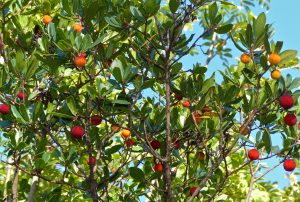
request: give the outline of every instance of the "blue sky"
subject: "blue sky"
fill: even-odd
[[[299,50],[300,45],[299,34],[298,21],[300,18],[300,11],[299,13],[300,1],[298,0],[287,0],[283,1],[275,0],[271,0],[270,10],[266,12],[267,16],[267,23],[272,24],[275,29],[275,34],[273,38],[274,41],[284,41],[283,50],[290,49]],[[265,179],[269,180],[273,182],[277,181],[280,188],[282,188],[289,185],[289,181],[285,177],[286,173],[283,168],[281,164],[280,166],[265,176]],[[200,52],[200,55],[194,56],[189,56],[183,59],[184,68],[191,69],[194,63],[198,62],[202,62],[205,57]],[[220,62],[217,57],[215,60],[211,62],[208,68],[207,75],[208,76],[219,69],[225,69]],[[291,69],[287,69],[282,71],[283,76],[290,74],[294,77],[300,77],[300,70]],[[273,134],[272,137],[273,145],[282,145],[281,140],[281,134]],[[273,158],[266,161],[267,165],[271,167],[279,162],[280,158]],[[238,62],[234,60],[240,56],[241,52],[232,47],[233,51],[233,58],[232,62]],[[265,9],[259,6],[251,10],[256,16]],[[201,33],[201,29],[200,31],[199,28],[195,28],[192,32]],[[217,75],[217,82],[219,83],[221,77]],[[299,168],[297,171],[299,172]]]

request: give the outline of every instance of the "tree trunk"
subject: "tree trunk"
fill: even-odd
[[[14,173],[14,176],[12,190],[12,194],[13,200],[11,201],[15,202],[18,202],[18,179],[19,169],[17,166]]]
[[[170,84],[171,86],[170,75],[170,70],[168,65],[166,65],[166,85],[165,89],[166,93],[166,128],[165,147],[165,162],[163,162],[163,176],[165,184],[164,185],[165,192],[164,195],[164,201],[168,202],[172,202],[172,187],[171,170],[169,165],[171,164],[170,159],[171,161],[170,155],[171,145],[170,147],[171,141],[171,128],[170,130],[171,125],[170,106],[171,105],[170,100],[171,89]]]
[[[5,187],[3,195],[5,200],[5,202],[9,202],[10,201],[9,199],[10,197],[8,196],[8,192],[7,188],[8,190],[7,184],[10,180],[11,176],[13,170],[12,165],[8,164],[7,165],[6,171],[7,170],[6,174],[5,185],[4,185]],[[8,163],[12,163],[12,159],[11,157],[7,159]]]
[[[37,176],[33,176],[32,181],[31,188],[30,186],[30,191],[28,195],[28,202],[33,202],[35,193],[36,193],[37,186],[38,182],[38,178]]]

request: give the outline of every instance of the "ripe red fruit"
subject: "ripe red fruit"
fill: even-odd
[[[293,97],[290,95],[282,95],[279,99],[280,106],[285,109],[287,109],[291,108],[294,104],[294,102],[295,102]]]
[[[128,147],[132,147],[134,145],[134,141],[131,139],[127,139],[125,142],[126,146]]]
[[[94,157],[89,157],[87,160],[87,164],[89,165],[93,165],[94,166],[96,162],[96,158]]]
[[[284,159],[284,163],[283,166],[286,171],[292,171],[296,168],[296,164],[294,160],[292,159],[286,159],[285,161]]]
[[[25,92],[20,91],[17,95],[18,98],[22,100],[26,98],[27,96]]]
[[[0,113],[4,115],[11,113],[10,112],[10,106],[6,104],[0,104]]]
[[[180,142],[180,141],[175,138],[174,139],[173,137],[172,142],[174,145],[175,150],[176,149],[180,149],[180,145],[181,147]]]
[[[160,148],[160,142],[157,140],[152,140],[150,144],[153,149],[156,150]]]
[[[249,159],[253,161],[253,160],[257,160],[259,157],[259,151],[256,149],[252,149],[248,151],[248,155]]]
[[[162,172],[163,171],[163,167],[161,163],[157,163],[159,164],[155,164],[155,166],[153,168],[155,172]]]
[[[72,137],[77,139],[81,139],[83,136],[85,132],[84,128],[80,126],[74,126],[73,128],[72,126],[71,133]]]
[[[188,108],[191,106],[189,101],[187,100],[185,100],[182,104],[183,107]]]
[[[198,187],[191,187],[190,190],[190,196],[192,196],[193,195],[197,188]]]
[[[205,159],[205,155],[204,152],[200,151],[202,152],[199,152],[199,160],[202,161]]]
[[[99,125],[101,123],[102,119],[103,118],[99,115],[93,115],[90,119],[91,124],[94,125]]]
[[[284,117],[284,121],[286,125],[290,126],[294,126],[297,122],[297,117],[293,114],[288,114]]]

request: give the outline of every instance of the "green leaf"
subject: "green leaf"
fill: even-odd
[[[129,169],[129,173],[132,178],[137,181],[143,181],[145,179],[145,175],[143,171],[141,169],[134,167],[130,167]]]
[[[274,51],[276,53],[280,53],[281,49],[282,49],[283,43],[282,41],[277,41]]]
[[[210,5],[209,8],[209,18],[211,23],[213,23],[215,19],[218,12],[218,8],[216,3],[214,3]]]
[[[216,32],[216,33],[220,34],[224,34],[229,32],[229,30],[230,32],[233,26],[233,24],[228,24],[220,27],[215,30]]]
[[[10,107],[12,108],[11,109],[13,114],[17,121],[22,123],[26,123],[26,122],[17,109],[14,105]]]
[[[39,118],[43,111],[43,105],[41,101],[38,101],[35,106],[33,114],[33,121],[37,121],[38,117]]]
[[[136,7],[132,6],[131,5],[130,10],[131,12],[134,17],[138,20],[142,22],[146,21],[145,20],[142,14],[141,13]]]
[[[231,39],[234,44],[236,48],[243,52],[248,52],[238,44],[235,40],[233,36],[234,35],[230,35]]]
[[[178,0],[170,0],[169,4],[169,8],[172,13],[176,13],[176,12],[178,9],[180,5],[180,2],[182,1]]]
[[[119,151],[123,146],[124,145],[119,144],[119,145],[112,146],[112,147],[106,150],[105,149],[105,154],[108,155],[110,155],[115,153]]]
[[[50,153],[49,152],[45,152],[42,156],[42,158],[46,164],[50,159]]]
[[[269,154],[271,151],[272,143],[270,135],[271,134],[267,131],[269,130],[264,130],[263,137],[262,139],[266,150]]]
[[[145,11],[149,14],[147,17],[155,15],[159,9],[160,8],[161,0],[146,0],[144,3],[144,7]]]
[[[70,15],[74,14],[73,13],[71,8],[70,7],[71,4],[70,4],[69,0],[61,0],[62,7],[64,10],[64,11]]]
[[[73,97],[71,96],[70,96],[66,99],[66,103],[69,109],[74,116],[76,116],[78,112],[78,109],[75,102]]]
[[[255,38],[257,39],[261,37],[261,34],[262,36],[265,32],[266,18],[265,13],[261,13],[254,21],[254,25],[253,29],[254,27]]]
[[[105,17],[105,21],[111,26],[115,27],[120,28],[122,27],[120,23],[116,20],[116,17]]]
[[[112,100],[111,102],[114,104],[128,105],[131,103],[126,100]]]
[[[280,55],[281,58],[281,62],[278,64],[281,66],[285,64],[296,57],[297,55],[297,51],[295,50],[285,50],[287,51],[283,51]]]

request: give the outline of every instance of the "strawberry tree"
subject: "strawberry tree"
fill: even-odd
[[[196,198],[204,201],[265,199],[264,195],[252,194],[263,187],[271,200],[287,199],[289,194],[297,198],[299,187],[291,175],[294,189],[274,190],[271,183],[262,181],[266,174],[281,165],[289,172],[296,168],[299,157],[299,92],[300,78],[282,77],[280,70],[298,65],[297,50],[282,50],[283,42],[272,40],[273,30],[264,13],[254,16],[238,10],[240,5],[223,1],[176,1],[145,0],[141,1],[54,0],[20,1],[5,0],[0,3],[1,13],[1,34],[0,47],[1,55],[0,80],[1,174],[1,199],[8,201],[129,201],[192,201]],[[210,75],[206,73],[213,60],[219,60],[222,68]],[[194,64],[185,63],[184,58],[198,54],[199,61]],[[275,159],[276,165],[265,170],[263,162],[268,159]],[[271,142],[274,135],[281,135],[283,140],[282,146]],[[250,10],[257,1],[240,1],[243,6]],[[257,2],[268,8],[268,1]],[[236,186],[243,182],[245,186]],[[235,187],[234,193],[229,187]],[[233,56],[241,58],[236,61]]]

